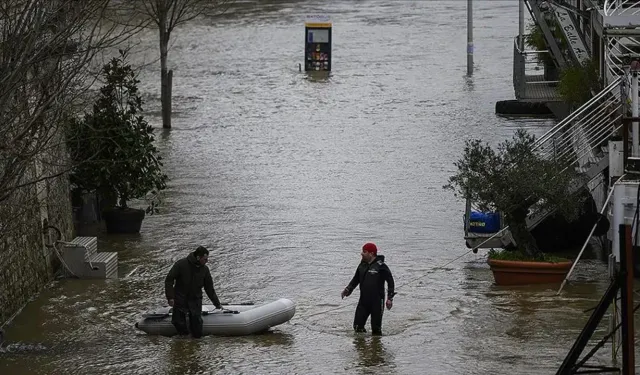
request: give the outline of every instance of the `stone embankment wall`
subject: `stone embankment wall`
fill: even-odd
[[[54,271],[59,265],[59,261],[53,250],[45,246],[45,242],[51,243],[57,239],[54,231],[43,231],[45,225],[53,225],[61,231],[62,240],[69,241],[73,238],[73,227],[69,180],[66,173],[60,176],[27,186],[18,190],[7,200],[0,203],[0,327],[43,288],[54,277]],[[23,181],[32,181],[34,176],[52,175],[61,170],[63,150],[58,150],[57,155],[52,153],[40,160],[22,177]]]

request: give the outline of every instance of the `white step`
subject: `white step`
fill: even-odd
[[[64,246],[69,247],[84,247],[85,251],[85,260],[88,260],[93,254],[97,253],[97,237],[76,237]]]
[[[66,268],[75,276],[81,278],[118,278],[118,257],[116,252],[97,252],[97,237],[75,237],[72,241],[64,243],[62,250],[62,255]]]
[[[100,252],[91,256],[89,260],[84,262],[84,277],[91,278],[118,278],[118,252]]]
[[[97,252],[97,237],[75,237],[72,241],[63,243],[62,252],[62,257],[64,262],[63,266],[66,272],[70,273],[74,276],[81,277],[84,273],[84,262],[90,259],[91,256]]]

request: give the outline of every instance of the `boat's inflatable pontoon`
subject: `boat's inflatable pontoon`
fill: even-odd
[[[272,302],[260,305],[245,304],[241,305],[224,305],[222,310],[217,309],[212,305],[203,305],[202,311],[203,327],[203,335],[220,335],[225,336],[248,335],[268,330],[270,328],[289,321],[295,315],[295,304],[289,299],[282,298]],[[142,314],[143,318],[135,324],[135,327],[149,334],[169,336],[178,334],[171,321],[172,308],[164,307]]]

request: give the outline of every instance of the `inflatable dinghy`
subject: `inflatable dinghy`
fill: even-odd
[[[216,335],[229,336],[248,335],[265,331],[272,327],[282,324],[290,320],[295,315],[295,304],[289,299],[282,298],[272,302],[260,305],[247,304],[237,305],[224,305],[222,310],[217,309],[212,305],[203,305],[202,309],[203,329],[203,335]],[[165,307],[142,314],[142,319],[135,324],[136,328],[149,334],[156,335],[170,336],[178,334],[171,321],[172,308]]]

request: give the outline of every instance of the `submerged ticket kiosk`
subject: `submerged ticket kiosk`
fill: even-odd
[[[305,25],[305,71],[331,71],[331,41],[332,25],[328,17],[324,16],[308,16]]]

